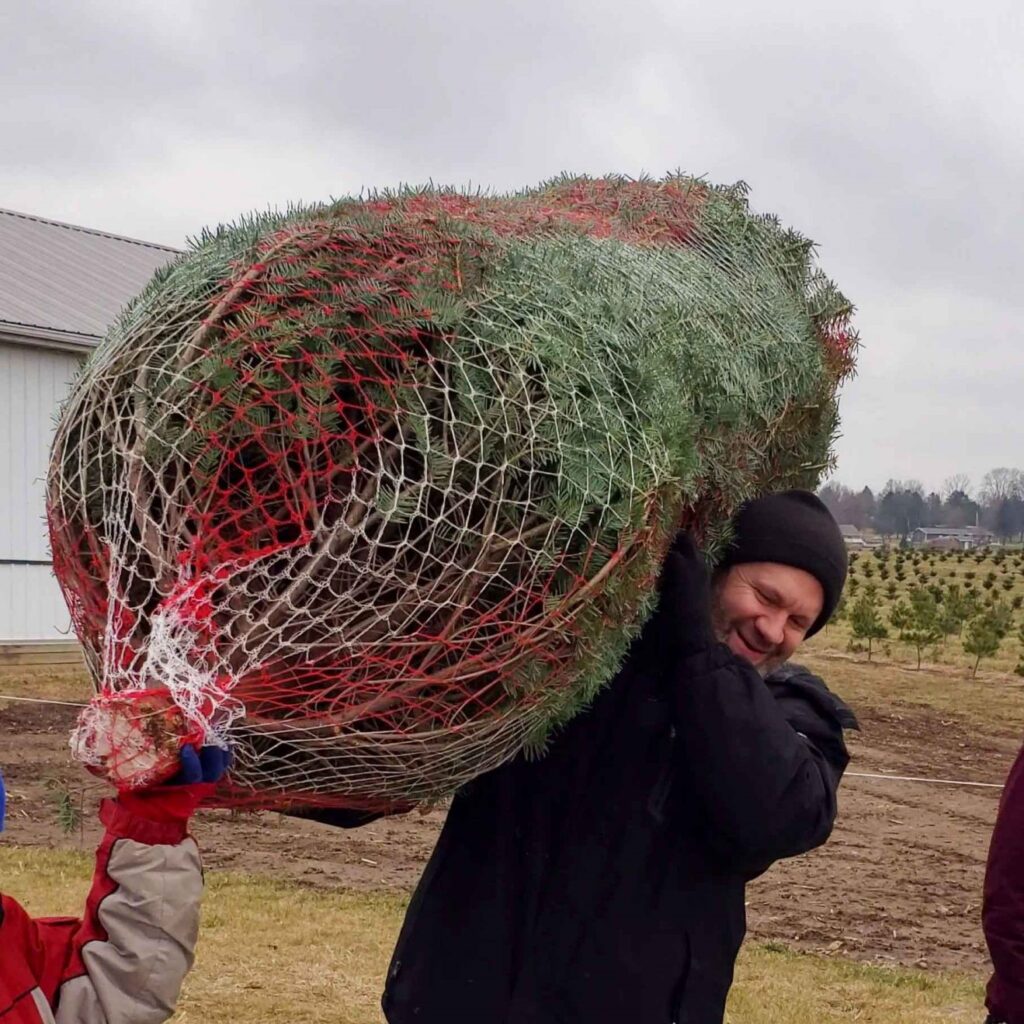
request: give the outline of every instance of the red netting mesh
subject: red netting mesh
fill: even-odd
[[[852,337],[815,278],[789,283],[780,267],[793,246],[774,224],[752,219],[738,200],[682,178],[660,183],[572,182],[511,200],[417,193],[255,220],[209,237],[146,289],[91,360],[61,417],[48,484],[53,560],[101,695],[166,688],[191,728],[237,751],[224,802],[272,805],[300,802],[379,806],[436,796],[504,760],[574,712],[611,673],[642,618],[663,546],[685,503],[703,526],[765,480],[805,474],[807,453],[826,458],[836,382],[848,371]],[[119,777],[141,780],[137,750],[123,771],[108,717],[93,716],[78,734],[78,753]],[[745,466],[701,462],[701,437],[711,452],[735,444]],[[721,407],[746,403],[757,416],[719,416]]]

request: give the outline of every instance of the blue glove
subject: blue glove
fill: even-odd
[[[216,783],[223,777],[231,763],[231,751],[214,745],[207,745],[198,749],[190,743],[182,748],[180,756],[181,766],[179,772],[168,781],[166,785],[191,785],[201,783]]]
[[[212,745],[204,746],[198,749],[193,745],[185,745],[180,751],[180,768],[177,774],[165,783],[138,790],[118,793],[118,803],[135,816],[167,824],[172,822],[185,828],[189,819],[202,800],[209,796],[230,765],[231,751]]]

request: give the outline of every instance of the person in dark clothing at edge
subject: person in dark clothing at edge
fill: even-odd
[[[1024,1024],[1024,748],[1022,748],[1007,778],[991,840],[985,877],[982,922],[994,969],[987,987],[986,1005],[989,1011],[987,1024]]]
[[[610,685],[551,741],[549,752],[537,761],[520,757],[472,782],[455,796],[440,838],[411,901],[388,974],[382,1004],[389,1024],[712,1024],[721,1021],[745,927],[744,885],[780,858],[794,856],[826,842],[836,815],[836,790],[848,760],[842,729],[857,726],[852,712],[811,673],[787,662],[801,642],[829,621],[845,582],[847,559],[839,529],[824,505],[810,492],[788,491],[752,500],[734,518],[734,541],[712,578],[690,536],[678,534],[663,567],[658,608]],[[308,815],[347,828],[371,819],[354,812],[320,811]]]

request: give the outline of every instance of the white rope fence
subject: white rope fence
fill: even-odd
[[[73,702],[43,698],[0,694],[0,701],[10,701],[32,703],[55,705],[80,708],[88,706],[86,702]]]
[[[1004,788],[1002,784],[989,783],[972,781],[940,779],[921,777],[898,776],[885,774],[850,772],[844,772],[844,778],[851,777],[896,781],[923,783],[946,785],[1000,789]]]

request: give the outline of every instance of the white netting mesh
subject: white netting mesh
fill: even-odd
[[[49,510],[55,565],[101,694],[165,688],[191,727],[237,751],[225,802],[378,804],[436,796],[504,760],[578,708],[612,672],[643,614],[664,545],[685,504],[692,522],[712,527],[754,487],[807,479],[827,459],[836,382],[848,368],[849,335],[838,329],[848,308],[807,266],[807,244],[748,214],[739,198],[675,179],[663,183],[606,183],[585,203],[566,185],[506,201],[419,193],[256,220],[206,239],[147,288],[90,361],[61,417],[49,481]],[[76,744],[84,756],[105,742],[87,722]]]

